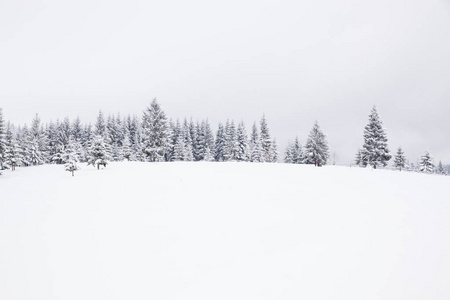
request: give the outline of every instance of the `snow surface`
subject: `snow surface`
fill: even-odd
[[[102,170],[85,166],[73,176],[60,165],[49,165],[5,171],[0,180],[0,299],[61,299],[209,299],[450,299],[450,177],[391,171],[329,166],[321,168],[304,165],[235,163],[124,163],[112,163]]]

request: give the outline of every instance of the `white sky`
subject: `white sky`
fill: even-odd
[[[93,122],[100,108],[106,113],[139,114],[156,96],[169,117],[202,119],[208,117],[213,125],[228,118],[245,122],[248,128],[265,113],[273,136],[278,139],[282,153],[288,140],[299,136],[303,143],[316,119],[328,136],[330,146],[340,163],[350,162],[363,142],[362,133],[372,106],[376,105],[386,128],[392,153],[400,144],[413,162],[428,149],[437,160],[450,163],[450,1],[446,0],[389,0],[367,1],[348,0],[284,1],[245,0],[213,1],[113,1],[62,1],[0,0],[0,105],[4,110],[4,117],[17,125],[30,122],[36,112],[45,121],[80,116],[83,122]]]

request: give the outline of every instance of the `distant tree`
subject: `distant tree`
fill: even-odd
[[[318,166],[325,165],[329,157],[329,150],[328,145],[325,134],[321,130],[319,126],[317,121],[316,121],[308,137],[307,141],[305,145],[305,163],[309,164],[313,164],[316,162]]]
[[[106,139],[107,137],[108,131],[107,133],[107,128],[103,114],[101,110],[100,110],[98,115],[97,120],[94,126],[94,133],[93,131],[94,136],[98,136],[99,135]]]
[[[232,161],[236,159],[237,145],[237,141],[236,128],[233,120],[230,122],[228,119],[225,126],[225,142],[223,151],[224,155],[224,160],[227,161]]]
[[[263,162],[270,162],[273,160],[272,155],[273,155],[272,150],[272,141],[270,135],[269,130],[265,116],[266,115],[263,115],[260,122],[260,130],[261,152],[261,158]]]
[[[23,151],[19,142],[13,137],[8,147],[7,146],[5,161],[6,163],[11,169],[13,171],[15,170],[16,166],[20,166],[22,165],[24,160]]]
[[[64,157],[65,165],[65,170],[71,172],[73,177],[75,171],[79,170],[78,163],[79,162],[78,153],[80,146],[79,142],[70,139],[69,143],[65,149],[63,157]]]
[[[150,105],[144,112],[142,123],[142,146],[143,152],[148,161],[153,161],[151,162],[167,160],[167,153],[169,149],[169,130],[167,118],[164,112],[155,98]]]
[[[361,167],[362,165],[363,167],[363,163],[362,156],[363,156],[362,151],[360,148],[357,152],[355,159],[355,164]]]
[[[2,108],[0,108],[0,170],[3,170],[4,168],[4,163],[6,159],[7,144],[6,141],[6,131],[5,122],[3,118],[3,115]]]
[[[214,156],[216,161],[224,161],[225,159],[224,153],[225,141],[225,134],[223,125],[220,123],[219,123],[215,141],[215,154]]]
[[[400,146],[397,151],[396,155],[394,158],[394,167],[398,168],[400,171],[406,167],[406,156],[405,158],[404,153],[401,148]]]
[[[272,142],[272,154],[271,152],[272,162],[276,163],[277,161],[278,163],[278,145],[276,139],[274,138]]]
[[[194,159],[193,148],[192,137],[190,131],[190,126],[187,120],[188,119],[184,119],[183,127],[181,133],[184,142],[183,155],[183,161],[193,161]]]
[[[108,157],[106,149],[106,146],[103,137],[100,135],[98,135],[92,140],[91,145],[88,154],[88,162],[87,160],[88,165],[92,165],[95,167],[96,165],[98,170],[100,166],[100,165],[104,166],[105,168],[108,163]]]
[[[384,129],[382,126],[382,122],[375,107],[374,106],[369,117],[369,122],[366,126],[364,132],[364,143],[362,151],[362,162],[363,166],[372,166],[375,168],[378,166],[386,166],[388,162],[391,158],[388,147],[387,142],[388,140]]]
[[[434,166],[432,157],[431,157],[429,152],[428,151],[421,157],[420,161],[420,165],[419,170],[421,172],[432,173],[434,170]]]
[[[285,152],[285,156],[284,161],[286,163],[299,164],[303,164],[305,159],[303,154],[302,147],[299,141],[297,136],[294,141],[295,142],[289,142]]]
[[[256,125],[256,123],[254,123],[252,127],[252,130],[250,138],[250,158],[251,162],[263,162],[263,152],[261,144],[261,140],[259,136],[258,129]]]
[[[436,169],[436,173],[442,175],[446,175],[446,172],[441,161],[440,160]]]
[[[237,134],[237,148],[236,155],[235,157],[237,161],[248,161],[249,159],[249,147],[248,138],[244,123],[242,121],[238,126],[236,136]]]

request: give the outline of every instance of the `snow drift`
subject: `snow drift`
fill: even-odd
[[[112,163],[102,170],[86,167],[76,172],[74,178],[59,165],[19,168],[15,172],[5,171],[0,180],[0,299],[96,299],[347,299],[450,299],[450,228],[449,177],[366,169],[328,166],[321,168],[305,165],[230,163],[127,163]]]

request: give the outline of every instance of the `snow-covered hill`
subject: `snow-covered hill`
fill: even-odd
[[[0,180],[0,299],[64,300],[113,299],[284,299],[450,299],[450,200],[448,196],[450,177],[367,169],[328,166],[321,168],[303,165],[232,163],[113,163],[103,170],[85,167],[73,177],[62,166],[50,165],[18,169],[14,172],[5,171]]]

